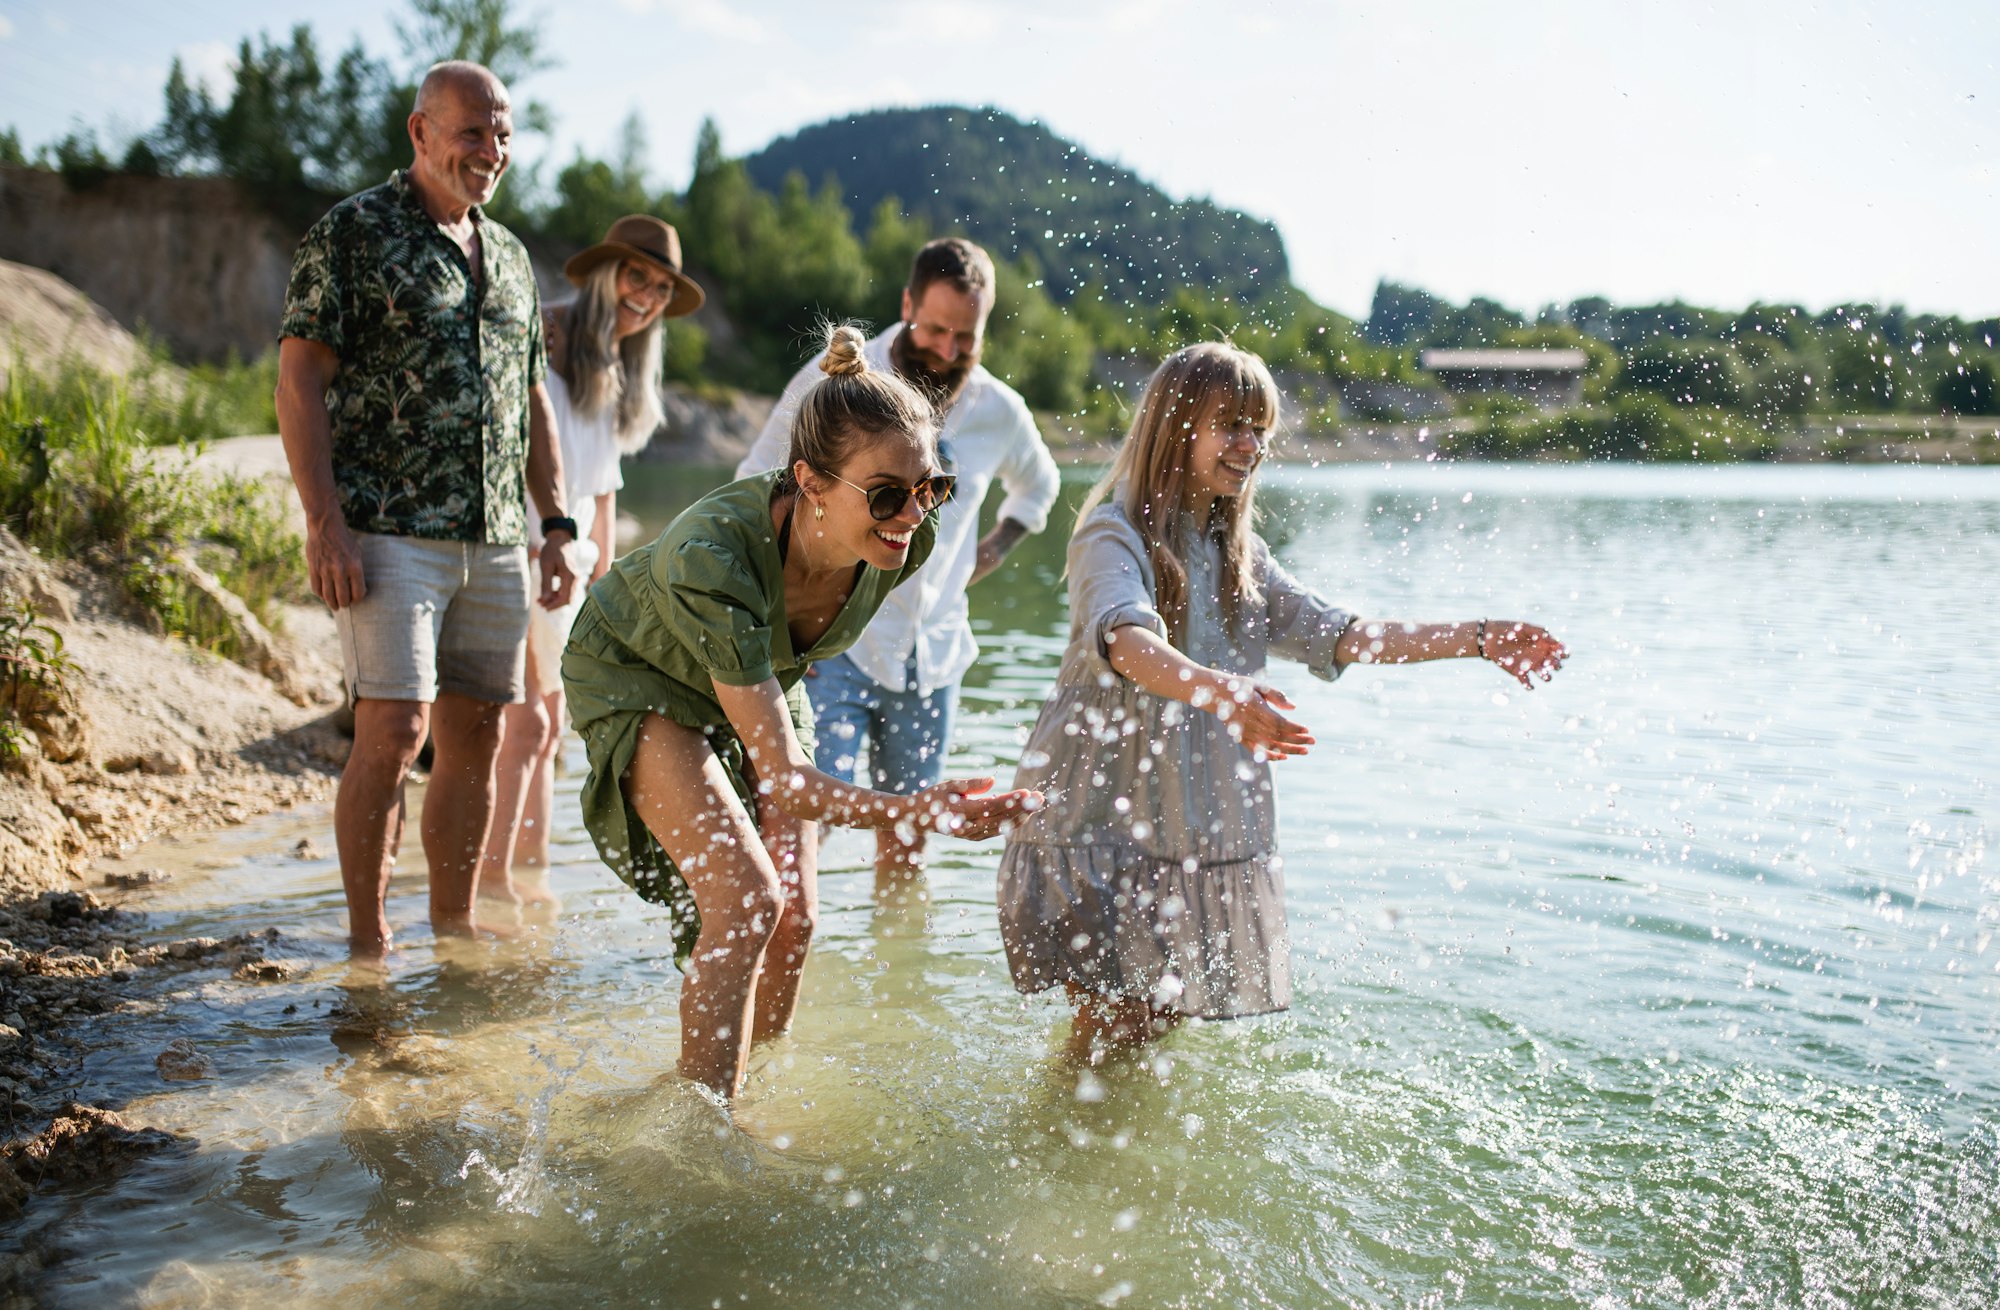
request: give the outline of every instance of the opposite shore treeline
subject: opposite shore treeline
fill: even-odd
[[[655,188],[646,177],[647,140],[636,114],[624,123],[616,158],[535,159],[532,147],[554,118],[532,95],[534,74],[547,66],[539,30],[502,0],[411,0],[400,61],[375,57],[359,44],[328,60],[305,24],[284,40],[243,38],[227,100],[216,99],[174,64],[157,128],[109,147],[85,127],[30,154],[11,131],[0,132],[0,162],[56,170],[72,190],[98,186],[116,174],[230,177],[285,230],[298,232],[338,196],[378,181],[408,159],[402,124],[418,72],[436,58],[469,57],[492,66],[522,99],[523,151],[492,210],[550,263],[591,242],[620,214],[646,211],[674,223],[717,308],[669,333],[666,366],[670,381],[773,392],[792,371],[815,323],[825,318],[891,319],[911,249],[938,232],[964,231],[1004,256],[986,362],[1036,406],[1094,434],[1115,433],[1134,374],[1179,346],[1223,334],[1262,355],[1286,381],[1304,427],[1456,414],[1437,428],[1439,453],[1499,457],[1734,459],[1773,456],[1804,428],[1835,432],[1837,417],[1978,418],[2000,415],[2000,320],[1911,314],[1899,307],[1758,305],[1732,312],[1676,303],[1626,308],[1592,297],[1525,313],[1479,297],[1462,306],[1385,281],[1361,323],[1317,304],[1291,284],[1276,229],[1202,201],[1174,201],[1131,173],[999,111],[946,108],[881,111],[806,129],[746,159],[727,158],[713,123],[703,125],[686,191]],[[1445,399],[1417,363],[1423,348],[1580,347],[1588,361],[1581,408],[1550,415],[1503,394]],[[1814,452],[1835,459],[1861,452],[1829,440]],[[795,166],[813,159],[837,161],[812,179]],[[847,195],[869,206],[858,223]]]

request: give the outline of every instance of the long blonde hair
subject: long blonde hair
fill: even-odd
[[[1247,422],[1266,428],[1275,426],[1280,410],[1279,391],[1261,358],[1229,343],[1211,342],[1185,348],[1166,358],[1150,377],[1129,430],[1107,474],[1092,489],[1079,509],[1079,522],[1123,487],[1122,507],[1146,544],[1155,577],[1155,602],[1176,644],[1184,640],[1188,613],[1187,572],[1181,558],[1194,532],[1208,532],[1221,546],[1220,599],[1231,630],[1236,629],[1243,614],[1264,599],[1254,571],[1254,480],[1238,496],[1219,499],[1220,511],[1201,519],[1188,513],[1188,452],[1197,426],[1211,415],[1228,424]]]
[[[618,305],[617,281],[623,261],[609,258],[590,271],[580,286],[578,297],[565,308],[560,332],[556,333],[549,363],[568,386],[573,408],[582,416],[595,417],[615,406],[614,439],[620,455],[632,454],[645,446],[664,420],[660,396],[664,323],[658,318],[642,331],[618,341],[615,336]]]

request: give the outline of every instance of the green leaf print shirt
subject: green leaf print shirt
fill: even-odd
[[[339,366],[326,400],[331,422],[333,472],[346,523],[353,531],[502,545],[526,545],[525,476],[529,389],[546,374],[538,292],[526,250],[514,235],[475,208],[483,275],[475,279],[463,251],[430,217],[404,171],[387,182],[339,202],[310,229],[295,257],[279,336],[321,342],[339,355]]]

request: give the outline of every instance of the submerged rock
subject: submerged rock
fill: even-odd
[[[137,870],[108,872],[104,878],[104,885],[116,888],[129,889],[160,884],[173,880],[173,874],[165,870],[154,868],[143,868]]]
[[[309,963],[297,960],[257,958],[248,960],[237,967],[231,976],[240,981],[269,982],[288,981],[306,974],[310,968]]]
[[[30,1190],[43,1182],[69,1183],[101,1178],[122,1170],[136,1160],[163,1150],[188,1150],[195,1144],[189,1139],[156,1129],[135,1127],[113,1111],[71,1101],[62,1107],[46,1129],[33,1137],[19,1138],[0,1147],[0,1214],[17,1214]]]
[[[155,1064],[161,1078],[168,1082],[197,1081],[213,1077],[215,1072],[213,1063],[198,1051],[191,1039],[181,1038],[174,1041],[156,1057]]]

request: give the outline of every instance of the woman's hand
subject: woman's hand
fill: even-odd
[[[910,821],[915,829],[934,831],[968,840],[984,840],[1000,833],[1006,824],[1040,807],[1045,799],[1041,792],[1019,789],[987,796],[995,781],[987,777],[971,779],[947,779],[913,794]]]
[[[1297,708],[1281,691],[1248,678],[1223,676],[1217,689],[1204,697],[1200,692],[1191,703],[1212,713],[1228,727],[1231,736],[1262,759],[1277,760],[1304,755],[1315,740],[1307,728],[1277,712]]]
[[[1568,654],[1566,647],[1546,630],[1534,624],[1508,620],[1487,620],[1481,654],[1512,676],[1525,688],[1532,691],[1535,674],[1547,683],[1560,668]]]

